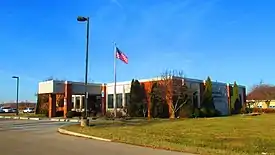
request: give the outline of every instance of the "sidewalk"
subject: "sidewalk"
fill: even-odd
[[[17,116],[0,116],[0,119],[9,119],[24,120],[38,120],[36,121],[41,120],[48,120],[52,121],[65,122],[80,122],[80,119],[72,118],[67,119],[61,118],[49,118],[43,117],[45,118],[41,117],[43,118],[39,117],[27,117],[21,116],[23,117]]]

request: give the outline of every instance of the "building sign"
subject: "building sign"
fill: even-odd
[[[104,91],[101,92],[101,97],[104,97]]]

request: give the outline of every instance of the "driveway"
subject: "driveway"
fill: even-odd
[[[188,155],[190,154],[183,153],[158,150],[147,148],[118,143],[105,142],[63,135],[57,133],[57,128],[62,125],[70,123],[68,122],[63,122],[41,121],[17,120],[6,120],[0,119],[0,154],[7,155],[13,155],[17,154],[24,155],[72,155],[76,154],[87,155],[95,154],[106,155]]]

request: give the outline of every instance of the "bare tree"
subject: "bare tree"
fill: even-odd
[[[54,80],[54,77],[52,76],[50,76],[46,78],[42,81],[49,81]]]
[[[148,110],[147,106],[144,104],[148,104],[146,103],[144,103],[143,106],[142,111],[143,109],[143,116],[146,117],[146,114]]]
[[[146,117],[146,116],[148,109],[147,97],[144,83],[141,83],[140,88],[140,96],[142,100],[141,102],[142,102],[141,106],[142,112],[144,117]]]
[[[60,81],[66,81],[66,79],[64,78],[56,78],[52,76],[50,76],[48,77],[43,80],[44,82],[47,81],[55,80]]]
[[[178,111],[186,104],[191,100],[192,91],[186,86],[184,80],[183,73],[182,71],[178,71],[172,70],[174,71],[166,71],[163,73],[158,81],[158,84],[160,88],[158,88],[158,93],[159,95],[157,96],[160,100],[165,101],[166,101],[169,107],[170,114],[170,118],[175,118]]]

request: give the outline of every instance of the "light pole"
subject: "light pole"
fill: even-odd
[[[16,84],[17,82],[16,87],[16,115],[20,114],[19,113],[19,108],[18,110],[19,106],[18,104],[20,103],[18,103],[19,93],[19,77],[17,76],[12,76],[13,79],[16,79]]]
[[[87,30],[86,34],[87,32],[86,38],[87,36],[86,41],[86,56],[85,60],[86,58],[85,67],[85,98],[84,102],[85,106],[84,112],[85,110],[85,118],[87,118],[88,114],[87,109],[88,105],[87,107],[88,101],[88,93],[87,89],[88,79],[88,64],[89,48],[89,17],[78,16],[77,19],[77,21],[81,22],[85,22],[87,23],[86,25],[87,29],[86,32]]]

